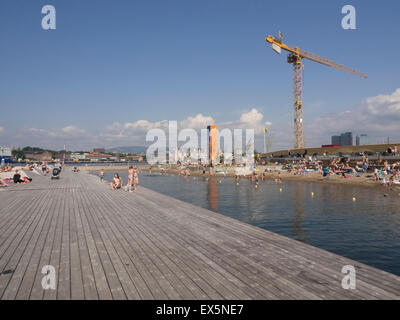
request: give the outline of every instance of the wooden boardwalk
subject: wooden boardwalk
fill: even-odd
[[[86,173],[73,173],[66,168],[59,181],[36,175],[32,184],[13,186],[0,192],[0,299],[244,299],[400,299],[400,278],[396,276],[331,253],[171,198],[143,188],[136,193],[112,191],[96,177]],[[56,271],[56,290],[42,289],[42,268],[46,265],[52,265]],[[342,289],[343,265],[353,265],[356,270],[356,290]]]

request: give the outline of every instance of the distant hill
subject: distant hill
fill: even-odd
[[[107,149],[106,152],[114,153],[133,154],[142,154],[146,153],[147,147],[143,146],[122,146],[120,147],[116,147]]]

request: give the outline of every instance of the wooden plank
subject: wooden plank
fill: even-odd
[[[60,266],[58,275],[57,294],[57,299],[62,300],[67,300],[71,299],[71,277],[70,270],[72,269],[70,261],[71,260],[70,253],[71,242],[70,239],[70,209],[69,207],[70,201],[68,201],[70,194],[68,190],[64,190],[63,195],[64,202],[63,213],[62,227],[60,261]]]
[[[110,245],[109,240],[104,233],[101,226],[97,225],[93,216],[98,214],[97,210],[93,212],[91,211],[92,206],[88,198],[88,193],[81,193],[82,200],[86,207],[86,212],[85,216],[96,246],[104,271],[113,299],[119,300],[126,299],[126,295],[113,263],[110,257],[109,253],[114,254],[114,248]],[[119,260],[115,259],[115,264],[117,264]],[[108,246],[109,251],[106,248],[106,242]],[[103,234],[103,237],[100,235]]]
[[[0,298],[5,299],[220,299],[400,299],[400,277],[334,254],[163,195],[142,187],[135,193],[108,190],[108,186],[95,176],[84,173],[73,173],[66,168],[59,181],[51,181],[49,177],[36,177],[31,184],[10,187],[7,191],[0,191],[0,271],[10,270],[14,272],[0,275]],[[341,267],[347,264],[355,265],[357,272],[357,290],[345,290],[341,288]],[[56,267],[57,290],[43,290],[41,268],[48,264]]]
[[[175,240],[171,238],[167,240],[162,237],[166,234],[166,226],[163,224],[158,224],[162,226],[162,230],[156,229],[154,237],[150,238],[155,242],[160,243],[168,243],[170,247],[172,247],[175,252],[181,253],[186,252],[185,246],[181,246],[180,244],[176,244]],[[223,296],[233,299],[238,298],[237,293],[242,291],[235,287],[230,291],[222,286],[218,286],[219,279],[223,276],[219,274],[209,282],[218,288],[218,290],[224,292]],[[184,255],[179,258],[180,264],[185,264],[192,259],[192,263],[191,267],[198,269],[201,264],[201,260],[197,259],[193,260],[193,256],[188,255]],[[139,225],[141,218],[141,213],[139,209],[139,214],[135,214],[132,220],[127,219],[125,225]],[[156,224],[150,218],[150,211],[146,216],[146,220],[151,223],[151,228],[147,228],[146,230],[140,231],[140,233],[147,235],[151,233],[152,228],[154,231]],[[107,203],[112,203],[112,199],[108,199]],[[139,232],[134,232],[134,234],[138,234]],[[123,203],[119,202],[120,206]],[[133,209],[131,213],[133,213]],[[205,274],[202,275],[205,276]]]
[[[30,295],[30,299],[35,300],[43,300],[44,290],[42,284],[42,280],[45,275],[41,273],[44,266],[50,265],[51,253],[56,231],[57,223],[59,212],[57,208],[59,205],[59,199],[58,194],[59,190],[54,190],[49,193],[46,202],[50,203],[50,207],[46,210],[50,218],[50,222],[47,229],[44,233],[46,236],[44,245],[41,251],[41,255],[36,274],[34,278],[34,283]],[[56,278],[58,275],[56,272]]]
[[[32,222],[26,225],[20,231],[18,235],[22,237],[21,241],[17,241],[18,245],[15,249],[11,247],[12,252],[10,259],[7,264],[7,268],[10,269],[15,270],[12,274],[10,281],[7,284],[7,290],[4,289],[2,299],[14,299],[20,284],[25,274],[25,272],[31,256],[35,248],[38,239],[46,233],[43,229],[51,213],[46,204],[46,202],[43,203],[47,208],[42,208],[36,214],[31,216],[34,218]],[[32,279],[26,278],[30,281]]]
[[[77,192],[76,195],[79,210],[78,211],[80,216],[81,230],[83,236],[86,244],[88,254],[90,259],[89,263],[93,272],[96,288],[98,295],[101,300],[108,300],[112,299],[112,295],[110,287],[106,277],[104,268],[97,249],[94,238],[92,234],[87,221],[85,212],[86,206],[81,197],[81,192]]]

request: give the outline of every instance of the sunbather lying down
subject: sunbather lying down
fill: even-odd
[[[0,187],[7,187],[8,186],[7,183],[5,183],[1,178],[0,181]]]

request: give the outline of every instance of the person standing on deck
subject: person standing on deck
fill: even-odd
[[[137,191],[138,183],[139,183],[138,176],[138,171],[136,167],[135,166],[133,173],[134,190],[135,191]]]
[[[43,162],[42,165],[42,174],[45,175],[47,174],[47,171],[46,162]]]
[[[105,170],[101,169],[100,174],[100,179],[102,183],[104,180],[104,171]]]
[[[132,192],[132,186],[134,182],[134,170],[133,166],[131,166],[129,167],[128,176],[128,180],[126,188],[126,191]]]

